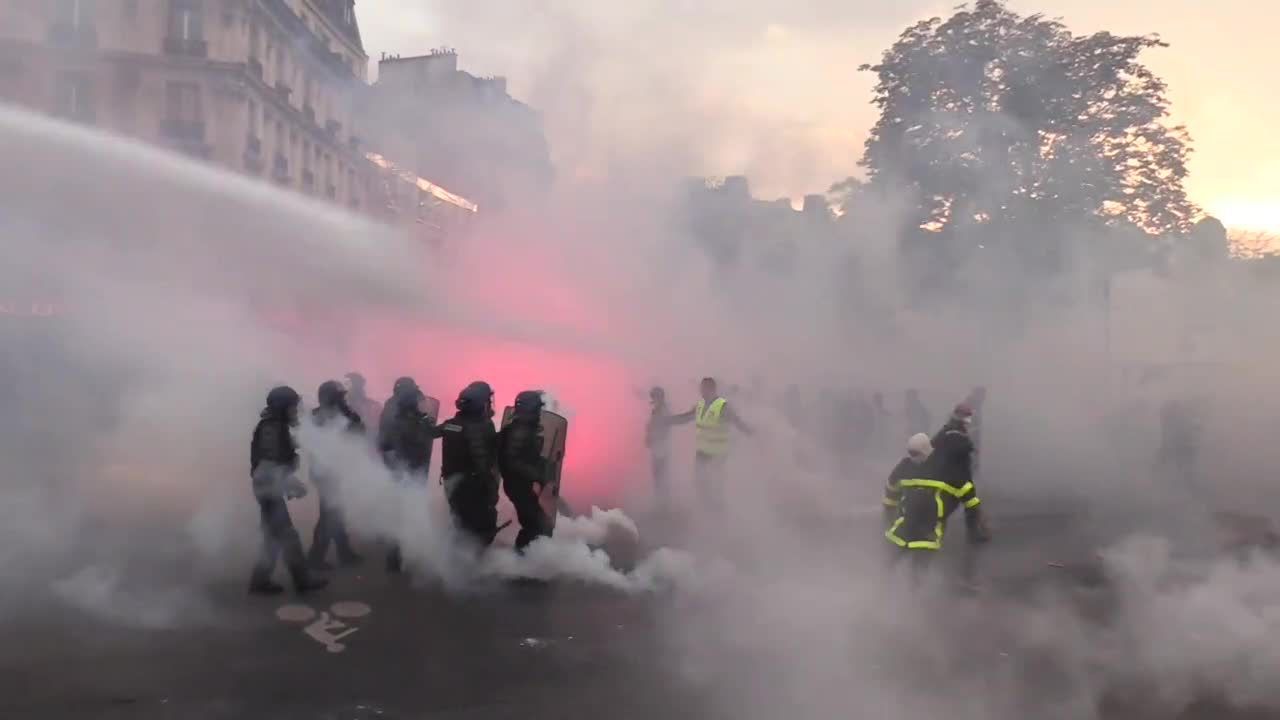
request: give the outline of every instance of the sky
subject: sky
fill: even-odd
[[[543,112],[558,168],[579,175],[601,174],[621,162],[665,162],[663,169],[693,175],[748,174],[758,197],[797,197],[854,174],[863,141],[876,116],[870,102],[873,77],[856,69],[863,62],[874,62],[910,22],[949,13],[956,0],[640,0],[607,4],[593,0],[365,0],[357,4],[366,46],[374,60],[383,52],[414,55],[442,45],[458,49],[461,67],[477,75],[506,75],[513,94]],[[1189,190],[1193,200],[1235,229],[1280,231],[1280,101],[1273,90],[1274,28],[1280,9],[1250,0],[1125,0],[1011,0],[1013,9],[1060,17],[1076,32],[1159,33],[1172,47],[1147,53],[1144,60],[1169,83],[1175,121],[1188,125],[1195,146]]]

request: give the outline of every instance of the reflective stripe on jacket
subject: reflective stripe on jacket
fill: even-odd
[[[941,550],[946,520],[955,509],[962,506],[969,512],[974,510],[982,503],[972,482],[967,482],[958,488],[943,481],[928,479],[908,479],[897,482],[899,510],[898,517],[886,532],[885,537],[893,544],[911,550]]]

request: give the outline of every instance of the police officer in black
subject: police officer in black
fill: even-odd
[[[300,397],[292,388],[281,386],[271,390],[251,440],[251,474],[253,491],[260,507],[262,538],[261,554],[252,574],[249,589],[250,593],[274,595],[282,592],[283,588],[271,580],[276,562],[282,551],[296,591],[301,594],[326,587],[328,580],[311,576],[307,568],[300,538],[292,522],[287,506],[287,500],[306,496],[306,488],[296,477],[299,461],[297,448],[290,429],[298,424]]]
[[[421,403],[425,396],[415,381],[409,377],[402,377],[395,382],[392,396],[385,404],[379,426],[378,448],[385,463],[399,482],[405,484],[426,485],[434,441],[438,435],[434,420],[421,410]],[[399,573],[402,569],[402,554],[399,545],[394,543],[388,550],[386,565],[388,572]]]
[[[311,479],[318,492],[319,512],[308,557],[309,566],[318,570],[332,570],[326,560],[330,546],[335,545],[339,562],[348,567],[359,565],[363,559],[352,549],[340,500],[338,479],[332,470],[324,467],[313,459],[311,466]],[[358,437],[364,437],[365,429],[362,419],[347,403],[347,391],[340,382],[331,380],[324,383],[318,388],[318,407],[312,411],[312,418],[315,425],[320,428],[342,426],[344,431]]]
[[[494,426],[493,390],[486,382],[473,382],[461,392],[456,402],[457,414],[439,427],[442,440],[442,462],[441,477],[455,526],[484,548],[491,544],[498,531],[497,512],[499,481],[497,469],[497,433]]]
[[[515,546],[520,552],[537,538],[551,535],[551,523],[539,502],[539,497],[548,478],[548,461],[542,456],[543,438],[541,427],[541,414],[544,404],[542,392],[534,390],[521,392],[515,400],[511,422],[499,432],[498,443],[499,463],[504,491],[514,507],[520,527]]]

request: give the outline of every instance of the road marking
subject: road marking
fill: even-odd
[[[302,623],[311,621],[316,616],[317,612],[309,606],[303,605],[286,605],[277,609],[276,616],[281,620],[285,622],[296,623]]]
[[[372,611],[372,607],[365,603],[352,601],[334,603],[330,609],[333,614],[339,618],[350,619],[360,618],[369,615]]]
[[[304,634],[323,646],[327,652],[336,654],[345,651],[346,645],[341,640],[357,632],[360,628],[342,621],[366,617],[372,613],[372,607],[366,603],[354,601],[346,601],[333,604],[328,611],[318,611],[310,606],[294,604],[282,606],[276,610],[277,619],[292,624],[305,624],[302,630]]]

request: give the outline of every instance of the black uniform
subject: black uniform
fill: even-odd
[[[419,406],[424,395],[412,378],[401,378],[396,381],[392,396],[385,405],[379,422],[378,449],[385,463],[395,476],[398,482],[426,485],[434,441],[438,434],[434,420],[421,411]],[[389,571],[395,573],[402,569],[402,554],[398,544],[393,543],[387,552],[386,565]]]
[[[499,481],[497,471],[497,433],[493,424],[492,391],[484,383],[472,383],[457,400],[458,414],[440,426],[442,441],[442,457],[441,478],[455,524],[461,530],[486,546],[492,542],[497,533],[497,508]]]
[[[883,496],[884,516],[887,528],[898,517],[902,494],[901,481],[926,477],[932,472],[926,466],[927,460],[917,461],[910,457],[904,457],[891,471],[886,483]]]
[[[335,544],[339,561],[345,565],[356,565],[361,559],[351,546],[339,497],[338,479],[332,472],[313,461],[311,475],[319,496],[319,512],[307,561],[314,567],[324,568],[330,544]],[[331,381],[322,385],[319,394],[320,406],[312,412],[313,421],[317,427],[324,427],[341,422],[349,434],[364,437],[365,427],[360,416],[347,405],[345,392],[339,383]]]
[[[378,448],[388,466],[406,476],[412,482],[425,484],[433,452],[434,441],[438,434],[433,419],[418,409],[422,394],[415,389],[415,393],[404,392],[391,398],[385,406],[379,427]]]
[[[292,389],[281,387],[272,390],[252,436],[250,452],[252,487],[260,508],[262,545],[259,559],[253,570],[250,585],[251,593],[277,593],[282,589],[271,580],[278,557],[282,552],[296,590],[302,592],[323,587],[326,582],[309,577],[300,538],[292,522],[287,506],[287,498],[305,496],[305,489],[296,477],[299,461],[298,452],[290,431],[291,426],[296,423],[296,412],[300,397]]]
[[[539,502],[539,495],[549,476],[548,461],[542,456],[543,440],[540,415],[542,407],[541,393],[521,393],[514,406],[512,420],[498,435],[498,459],[504,491],[514,507],[520,527],[515,546],[517,550],[522,550],[539,536],[551,536],[551,523]]]
[[[984,539],[980,525],[979,500],[972,479],[972,462],[974,447],[962,423],[950,422],[933,440],[934,452],[924,464],[904,469],[912,477],[902,478],[893,483],[898,505],[898,515],[884,535],[890,542],[904,550],[931,553],[941,550],[946,523],[950,515],[962,505],[965,509],[968,539],[973,542]]]

